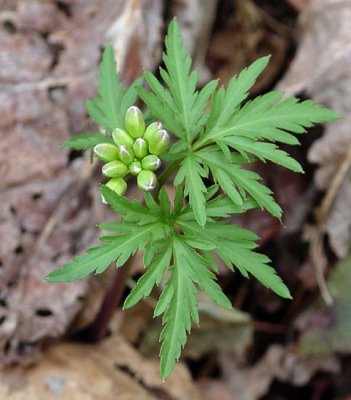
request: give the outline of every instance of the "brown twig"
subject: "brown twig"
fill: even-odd
[[[123,267],[117,269],[114,274],[112,281],[106,292],[98,313],[91,325],[79,334],[79,336],[83,337],[86,341],[95,343],[101,341],[107,334],[109,324],[117,306],[120,302],[126,285],[125,284],[128,278],[133,258],[132,256]]]
[[[315,267],[317,283],[318,283],[323,299],[327,305],[332,305],[333,300],[326,283],[324,274],[327,264],[323,249],[323,240],[325,232],[325,224],[337,194],[344,179],[351,165],[351,145],[350,145],[345,157],[336,172],[324,197],[320,206],[316,211],[317,225],[312,231],[310,245],[310,251],[309,251],[312,262]]]

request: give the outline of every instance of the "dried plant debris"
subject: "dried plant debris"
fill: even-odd
[[[118,35],[117,61],[126,80],[134,79],[143,67],[154,69],[159,60],[162,19],[162,0],[126,2],[122,0],[61,0],[6,0],[0,2],[0,172],[1,176],[0,187],[0,263],[0,364],[33,361],[43,340],[63,335],[86,303],[94,304],[79,322],[80,328],[90,322],[98,309],[107,280],[78,282],[70,285],[50,285],[43,280],[47,273],[95,241],[96,218],[105,212],[100,205],[100,197],[92,187],[94,170],[85,159],[79,158],[71,162],[79,154],[72,154],[58,147],[71,135],[88,127],[84,105],[85,99],[94,96],[101,49],[107,43],[117,38],[110,35],[112,27],[121,25],[126,18],[127,3],[132,3],[133,12],[129,17],[139,16],[138,24],[128,25],[129,37]],[[139,64],[132,70],[135,56]]]
[[[271,54],[271,61],[266,73],[258,80],[254,87],[254,91],[262,91],[272,84],[283,68],[289,47],[291,47],[293,31],[289,25],[280,20],[284,12],[284,7],[277,7],[273,5],[269,8],[274,13],[269,13],[259,3],[270,3],[268,2],[256,2],[252,0],[236,0],[229,2],[220,2],[219,7],[219,19],[216,24],[216,29],[211,39],[208,51],[208,64],[223,84],[228,82],[233,74],[238,73],[253,61],[263,55]]]
[[[292,351],[279,345],[271,345],[263,357],[258,363],[251,367],[245,366],[241,360],[229,354],[223,354],[219,357],[224,377],[224,382],[228,391],[235,394],[235,400],[257,400],[267,393],[272,382],[276,379],[282,382],[286,382],[296,386],[306,385],[317,372],[337,373],[341,370],[338,360],[332,356],[315,356],[303,357],[296,354]]]
[[[36,354],[37,346],[43,338],[62,336],[81,307],[81,300],[89,287],[89,281],[77,282],[72,286],[66,285],[56,286],[48,284],[42,277],[57,264],[67,261],[76,250],[95,240],[93,215],[88,216],[84,210],[79,212],[80,198],[73,195],[69,201],[62,203],[60,222],[53,233],[44,237],[38,232],[45,232],[53,211],[66,192],[79,185],[77,172],[87,165],[79,159],[75,166],[53,179],[33,182],[10,189],[0,194],[0,202],[6,206],[1,209],[0,222],[0,232],[6,232],[7,239],[0,245],[0,288],[2,311],[0,330],[0,365],[18,361],[25,361]]]
[[[311,0],[309,4],[301,14],[301,40],[298,52],[287,74],[278,87],[289,94],[305,92],[315,100],[332,108],[342,116],[340,120],[327,127],[322,138],[314,143],[309,153],[309,160],[319,165],[315,178],[316,184],[319,188],[328,190],[331,197],[330,207],[322,218],[321,224],[329,236],[331,245],[337,256],[343,257],[347,254],[351,241],[351,214],[349,205],[351,201],[350,179],[351,157],[351,38],[350,24],[351,16],[351,6],[350,2],[339,0]]]
[[[332,306],[326,306],[321,298],[297,320],[297,326],[302,332],[299,342],[299,350],[301,354],[312,355],[331,354],[335,352],[351,354],[351,340],[350,333],[351,325],[350,306],[351,298],[350,291],[351,269],[351,255],[339,263],[331,273],[328,283],[329,289],[333,298],[333,302]]]
[[[172,376],[164,383],[159,377],[157,360],[145,360],[120,336],[115,336],[105,341],[100,346],[93,346],[61,343],[50,347],[45,351],[43,359],[35,366],[24,369],[12,368],[0,373],[0,398],[10,400],[36,400],[40,399],[53,400],[65,399],[76,400],[94,400],[98,399],[111,400],[154,400],[161,399],[184,400],[199,400],[203,398],[202,394],[193,383],[186,368],[181,364],[177,365]]]
[[[250,316],[236,309],[228,310],[223,309],[214,303],[205,294],[200,294],[199,303],[199,310],[201,317],[201,326],[194,326],[188,340],[187,345],[184,350],[184,355],[192,359],[199,359],[210,352],[228,352],[243,355],[251,344],[253,339],[253,329]],[[158,337],[161,329],[161,325],[159,321],[155,320],[148,328],[143,337],[140,346],[141,352],[147,356],[157,356],[158,348]]]
[[[207,54],[210,38],[215,20],[218,4],[218,0],[184,0],[180,1],[174,1],[170,2],[170,14],[177,17],[181,29],[184,42],[187,49],[194,61],[194,68],[199,71],[199,81],[203,84],[208,82],[212,75],[205,63],[205,58]]]

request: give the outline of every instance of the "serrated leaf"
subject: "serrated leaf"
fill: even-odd
[[[64,282],[82,279],[94,271],[98,274],[103,272],[112,262],[116,262],[117,267],[121,266],[138,250],[145,247],[149,241],[155,240],[163,237],[163,229],[161,224],[151,224],[149,225],[135,226],[132,230],[119,236],[114,236],[100,246],[87,250],[87,253],[76,257],[73,261],[66,264],[62,267],[50,273],[47,277],[48,282]]]
[[[138,281],[136,285],[126,299],[124,303],[124,308],[129,308],[136,304],[143,298],[149,296],[154,286],[159,284],[165,271],[169,266],[171,258],[172,252],[172,248],[169,246],[167,246],[163,253],[155,257],[150,264],[145,272]]]
[[[194,237],[187,236],[185,240],[188,245],[196,249],[203,250],[214,250],[216,247],[214,243],[210,241],[205,240]]]
[[[223,307],[228,308],[232,307],[230,302],[224,294],[219,286],[215,281],[215,275],[206,267],[207,259],[202,257],[193,250],[187,243],[187,239],[177,236],[173,238],[173,256],[174,264],[170,271],[170,277],[167,282],[165,290],[160,297],[157,313],[164,312],[163,321],[163,328],[160,338],[162,342],[160,354],[161,360],[161,376],[165,379],[169,376],[174,366],[175,362],[180,356],[181,350],[185,343],[187,338],[187,333],[191,328],[191,320],[198,324],[199,320],[197,305],[197,290],[195,284],[205,291],[215,302]]]
[[[111,131],[117,127],[123,127],[123,117],[119,108],[120,103],[124,93],[124,89],[119,76],[116,71],[116,67],[114,50],[112,45],[107,45],[103,53],[102,60],[100,64],[99,75],[99,81],[98,92],[99,96],[86,102],[86,107],[89,114],[94,121],[109,131]]]
[[[161,376],[164,380],[169,376],[173,369],[176,361],[180,356],[182,347],[186,344],[187,334],[191,328],[191,320],[198,321],[197,304],[197,292],[193,282],[189,273],[185,259],[178,240],[174,240],[173,245],[173,257],[174,263],[170,271],[170,277],[166,284],[167,296],[160,297],[159,302],[163,306],[159,306],[159,312],[164,310],[163,321],[163,328],[160,337],[162,343],[160,351],[160,368]],[[166,307],[163,305],[166,301]]]
[[[135,103],[137,96],[137,87],[141,85],[142,79],[137,79],[126,91],[123,85],[120,76],[116,71],[116,67],[114,50],[112,45],[107,45],[103,53],[102,59],[99,70],[99,84],[97,90],[99,95],[86,102],[86,109],[90,116],[95,122],[103,127],[111,133],[115,128],[123,128],[124,124],[124,116],[128,107]]]
[[[282,93],[278,92],[271,92],[262,96],[258,96],[253,100],[246,103],[242,108],[237,110],[224,126],[214,126],[213,129],[209,129],[205,135],[201,140],[202,144],[237,135],[259,140],[266,140],[274,142],[280,142],[293,145],[299,143],[297,139],[288,132],[299,134],[304,133],[306,129],[316,124],[337,119],[338,115],[330,110],[319,105],[310,100],[300,101],[296,98],[292,98],[282,99]]]
[[[206,213],[205,202],[206,202],[204,193],[208,190],[201,179],[207,175],[203,168],[196,159],[192,156],[188,156],[183,162],[179,170],[174,182],[176,186],[180,185],[184,180],[185,186],[184,191],[185,195],[189,195],[189,202],[190,206],[193,210],[197,221],[200,226],[204,226],[206,222]]]
[[[98,269],[101,273],[117,258],[120,253],[120,247],[114,242],[92,249],[88,249],[86,253],[76,257],[70,262],[66,264],[62,267],[49,273],[46,279],[50,282],[68,282],[81,279]]]
[[[168,218],[171,214],[170,205],[170,201],[168,195],[168,194],[165,188],[161,188],[159,194],[160,210],[161,214],[164,218]]]
[[[257,236],[249,231],[229,224],[213,223],[207,223],[203,230],[199,230],[195,223],[184,221],[177,221],[186,234],[191,236],[196,234],[199,238],[213,242],[216,246],[216,252],[230,270],[234,267],[238,268],[241,273],[246,277],[250,274],[256,277],[263,285],[272,290],[280,296],[284,298],[291,298],[290,292],[276,272],[268,263],[270,262],[269,258],[251,250],[256,247],[255,241]]]
[[[275,144],[271,143],[267,143],[256,141],[251,139],[238,136],[231,136],[218,141],[222,142],[236,150],[240,152],[240,153],[244,151],[250,153],[251,153],[261,160],[263,161],[268,160],[273,162],[295,172],[303,173],[303,169],[299,163],[288,155],[285,151],[280,150]]]
[[[237,185],[250,194],[257,203],[261,208],[265,208],[269,213],[278,218],[281,218],[282,214],[282,211],[280,207],[275,201],[272,196],[271,190],[259,182],[260,176],[256,173],[252,171],[247,170],[234,164],[230,170],[230,174]]]
[[[208,126],[208,130],[217,129],[226,125],[241,102],[246,99],[249,93],[250,88],[254,85],[258,77],[267,65],[270,57],[266,56],[258,59],[248,67],[242,70],[238,76],[233,77],[230,81],[226,90],[223,90],[222,95],[217,100],[218,103],[211,114],[210,118],[210,122]]]
[[[95,145],[102,143],[113,143],[112,139],[108,136],[104,135],[97,131],[93,133],[88,132],[84,132],[77,134],[62,144],[62,148],[71,148],[75,150],[86,150],[95,147]]]
[[[205,109],[209,100],[217,85],[217,81],[212,81],[205,85],[199,92],[196,90],[197,80],[197,72],[191,70],[191,60],[187,53],[182,40],[178,24],[174,19],[169,26],[165,42],[166,51],[163,57],[165,69],[161,68],[159,73],[166,85],[166,89],[151,72],[145,72],[145,78],[152,92],[149,92],[143,88],[139,88],[139,95],[151,111],[154,116],[163,123],[164,127],[189,145],[199,133],[207,121],[207,115]]]
[[[282,213],[282,210],[273,198],[271,190],[259,182],[260,177],[257,173],[245,169],[235,162],[228,163],[222,155],[220,151],[215,146],[211,146],[196,153],[210,169],[215,179],[219,184],[224,192],[238,205],[238,199],[240,196],[243,202],[245,193],[248,193],[257,203],[262,208],[264,208],[274,216],[280,218]],[[237,187],[239,191],[233,191],[233,184]]]
[[[151,223],[157,221],[158,219],[159,212],[156,211],[154,212],[146,208],[136,200],[129,200],[122,196],[120,196],[115,192],[110,189],[105,185],[101,185],[101,193],[104,198],[116,213],[121,214],[124,216],[125,221],[134,222],[138,222],[139,225]]]

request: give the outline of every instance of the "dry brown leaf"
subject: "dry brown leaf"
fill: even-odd
[[[324,222],[331,244],[336,254],[340,257],[346,256],[351,240],[351,214],[349,205],[351,201],[350,180],[346,171],[350,170],[351,160],[347,155],[351,153],[351,33],[350,29],[351,11],[351,2],[340,0],[311,0],[309,5],[301,15],[301,32],[302,36],[298,52],[287,74],[278,87],[290,95],[305,91],[316,101],[326,105],[342,115],[342,119],[327,126],[323,137],[315,142],[309,153],[309,160],[320,165],[315,178],[318,188],[329,189],[341,168],[346,169],[343,179],[335,189],[333,203]],[[345,160],[349,159],[348,164],[344,166]]]
[[[205,84],[210,79],[212,75],[205,63],[205,58],[207,54],[210,37],[215,19],[218,2],[218,0],[183,0],[181,1],[175,1],[171,2],[171,15],[176,16],[180,25],[183,38],[186,47],[192,57],[194,65],[194,68],[198,70],[200,84]]]
[[[338,360],[332,356],[308,357],[301,357],[279,345],[271,345],[262,359],[251,368],[243,366],[240,361],[228,354],[222,354],[220,360],[224,376],[224,380],[230,391],[235,394],[235,400],[257,400],[267,392],[273,379],[278,379],[284,382],[289,382],[295,385],[299,386],[307,384],[313,375],[318,371],[323,371],[331,373],[339,373],[340,367]]]
[[[231,400],[235,399],[235,398],[228,387],[224,382],[218,379],[217,380],[213,379],[201,379],[198,383],[204,394],[204,400]]]
[[[159,376],[159,367],[158,360],[145,360],[119,335],[106,340],[97,346],[64,343],[51,346],[44,352],[41,362],[34,366],[25,369],[21,368],[11,368],[4,371],[0,374],[0,398],[8,400],[36,400],[40,399],[51,400],[151,400],[163,399],[184,400],[201,400],[201,394],[192,381],[189,374],[182,364],[177,364],[173,373],[165,383]]]
[[[328,283],[333,299],[333,304],[330,306],[325,305],[321,298],[316,300],[305,312],[300,315],[296,322],[296,326],[302,332],[298,344],[298,349],[301,354],[308,355],[325,355],[338,353],[343,354],[351,354],[351,338],[349,333],[351,328],[350,307],[351,297],[350,293],[351,263],[351,255],[338,263],[329,276]]]
[[[248,314],[236,309],[226,310],[220,307],[205,295],[201,294],[199,298],[200,326],[192,326],[191,336],[189,336],[186,347],[184,348],[183,355],[193,359],[199,359],[203,356],[211,352],[225,352],[233,354],[244,354],[251,343],[253,338],[253,329],[250,317]],[[148,327],[144,334],[140,345],[140,349],[143,354],[155,356],[159,351],[159,339],[161,328],[161,320],[155,319]]]
[[[95,94],[99,61],[102,47],[109,39],[105,33],[121,19],[126,2],[122,0],[53,1],[49,0],[12,0],[0,2],[0,203],[0,342],[0,364],[30,361],[37,353],[43,340],[63,335],[74,320],[80,329],[93,319],[101,301],[104,289],[108,282],[108,274],[101,280],[79,282],[59,285],[48,284],[44,279],[47,273],[67,261],[97,240],[96,224],[106,217],[107,207],[102,207],[92,170],[85,160],[79,159],[71,163],[69,151],[58,148],[75,131],[89,128],[84,104],[85,100]],[[160,26],[155,24],[157,17],[161,22],[162,4],[161,0],[139,1],[130,2],[142,16],[146,33],[138,43],[120,40],[120,45],[125,47],[124,58],[119,57],[123,75],[129,81],[136,78],[136,69],[129,68],[135,56],[139,59],[138,72],[145,66],[153,70],[158,62]],[[136,28],[140,37],[140,27],[134,25],[125,27],[132,37]],[[84,306],[86,311],[80,319],[76,316]]]

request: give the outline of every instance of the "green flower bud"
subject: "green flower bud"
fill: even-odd
[[[145,132],[143,137],[145,141],[149,144],[149,140],[151,136],[153,136],[154,133],[162,129],[162,124],[159,122],[155,122],[151,124],[147,127],[147,128]]]
[[[148,153],[148,148],[146,143],[144,139],[142,138],[137,138],[134,143],[133,145],[133,149],[134,153],[137,158],[141,159],[147,155]]]
[[[138,107],[134,106],[130,106],[132,107],[129,107],[125,115],[125,126],[128,133],[134,138],[142,137],[144,134],[145,128],[145,124],[143,115],[141,111]]]
[[[149,191],[153,190],[156,186],[157,181],[155,173],[151,171],[147,170],[142,170],[137,177],[137,184],[140,190]]]
[[[141,162],[143,170],[149,170],[154,171],[158,169],[160,167],[161,163],[160,159],[157,156],[153,155],[149,155],[145,157],[144,157]]]
[[[151,136],[150,135],[149,144],[149,152],[154,155],[160,155],[166,151],[169,145],[170,140],[170,136],[168,132],[162,129],[157,131]]]
[[[129,166],[129,171],[132,175],[136,176],[137,175],[142,171],[142,167],[140,161],[133,161]]]
[[[123,162],[118,160],[115,160],[108,163],[103,166],[102,171],[103,175],[108,177],[115,178],[119,178],[125,176],[128,172],[128,168]]]
[[[121,145],[118,149],[118,155],[120,159],[124,164],[128,165],[132,163],[134,159],[134,154],[132,149],[131,148],[131,147],[125,145]]]
[[[119,195],[122,196],[124,195],[127,189],[127,184],[125,180],[121,178],[111,178],[106,184],[107,188],[108,187]]]
[[[118,153],[119,155],[118,147],[112,144],[106,143],[100,143],[102,144],[97,144],[94,148],[94,154],[101,160],[105,162],[107,162],[118,159],[119,158]]]
[[[132,147],[134,142],[133,138],[125,131],[121,129],[117,128],[112,132],[112,137],[117,146],[126,145]]]

